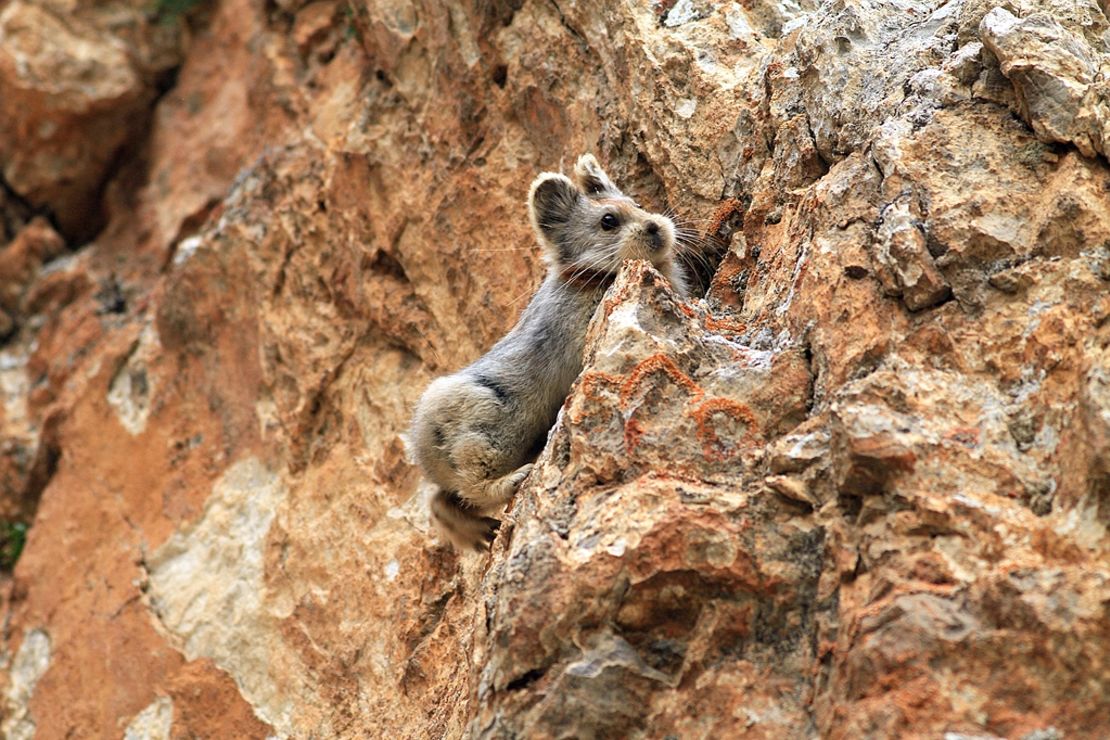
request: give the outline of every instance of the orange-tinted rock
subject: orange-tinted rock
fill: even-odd
[[[1098,4],[1034,0],[882,4],[519,2],[214,2],[165,27],[140,5],[19,0],[0,10],[0,161],[0,305],[14,325],[0,350],[0,517],[33,518],[26,551],[5,585],[0,731],[9,736],[248,737],[828,737],[893,736],[1100,737],[1110,732],[1110,534],[1110,172],[1098,128],[1106,19]],[[592,321],[583,372],[488,555],[458,554],[435,539],[403,438],[413,403],[430,379],[472,361],[511,326],[544,272],[523,203],[536,172],[564,167],[583,151],[597,152],[617,181],[648,206],[673,209],[710,288],[705,300],[681,301],[646,264],[627,265]],[[96,211],[107,224],[73,240],[74,214]],[[35,212],[45,206],[73,252]]]
[[[0,307],[10,314],[15,314],[23,308],[21,304],[25,293],[31,282],[45,263],[61,255],[65,246],[63,241],[44,219],[37,218],[17,233],[13,239],[0,252]]]
[[[99,202],[104,181],[117,154],[140,133],[159,75],[177,63],[178,32],[151,22],[143,3],[125,1],[101,5],[15,0],[0,10],[0,141],[0,170],[7,186],[33,206],[49,208],[66,235],[80,242],[94,235],[104,223]]]

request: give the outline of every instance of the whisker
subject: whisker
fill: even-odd
[[[584,261],[577,261],[571,265],[575,268],[571,274],[571,278],[576,278],[584,274],[589,271],[605,267],[617,255],[616,251],[609,253],[593,256]]]
[[[571,264],[572,270],[569,276],[576,297],[585,293],[587,286],[574,286],[573,284],[576,279],[590,271],[595,270],[612,271],[612,262],[619,253],[619,246],[608,249],[601,254],[591,255],[586,254],[585,259],[580,258]]]
[[[523,297],[530,296],[536,289],[530,287],[522,293],[518,295],[510,301],[509,306],[514,307],[520,302]]]
[[[706,218],[674,215],[670,217],[673,222],[684,224],[693,224],[706,225],[712,223],[714,219]]]
[[[713,221],[713,218],[675,214],[671,216],[672,220],[676,220],[688,223],[698,222],[699,223],[709,223]]]
[[[676,233],[675,242],[675,249],[677,258],[684,262],[693,272],[702,277],[711,276],[715,269],[715,264],[727,248],[725,241],[716,235],[703,232],[695,232],[691,229],[683,228]]]
[[[529,247],[509,247],[507,248],[482,248],[471,250],[471,252],[476,254],[487,253],[520,252],[529,251],[533,251],[533,249]]]

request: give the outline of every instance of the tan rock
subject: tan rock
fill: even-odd
[[[61,255],[65,247],[63,240],[43,218],[36,218],[23,228],[0,252],[0,308],[13,314],[19,312],[24,294],[45,263]]]
[[[1043,141],[1072,143],[1086,156],[1107,155],[1110,144],[1110,91],[1099,78],[1105,55],[1099,49],[1105,44],[1106,20],[1095,2],[1079,3],[1090,20],[1078,29],[1093,36],[1094,46],[1081,34],[1072,32],[1049,14],[1036,12],[1039,8],[1026,6],[1028,14],[1019,17],[999,6],[983,16],[979,29],[983,43],[998,60],[1002,73],[1013,81],[1023,117]]]
[[[18,1],[2,9],[0,160],[17,175],[0,192],[0,261],[17,287],[3,306],[20,326],[0,349],[0,453],[1,517],[32,519],[26,551],[3,584],[3,723],[9,735],[151,737],[1100,737],[1110,733],[1110,585],[1103,566],[1110,554],[1110,282],[1110,168],[1097,142],[1107,19],[1097,3],[1056,0],[854,3],[374,2],[219,1],[159,31],[136,2]],[[490,554],[459,555],[433,538],[426,516],[427,487],[406,458],[404,438],[413,403],[430,379],[474,360],[512,325],[543,271],[523,206],[529,181],[589,150],[646,205],[673,209],[710,287],[707,297],[682,302],[646,264],[627,265],[591,324],[586,363],[529,481],[510,506]],[[85,199],[108,223],[75,241],[58,204]],[[75,251],[58,257],[60,240],[21,200],[49,208]],[[8,132],[60,127],[33,147]],[[74,81],[109,59],[121,65],[85,86]],[[181,51],[182,67],[146,116]]]
[[[19,0],[6,4],[0,14],[0,98],[5,102],[0,110],[0,164],[5,184],[33,206],[50,208],[66,235],[80,242],[94,235],[103,223],[99,200],[103,182],[117,153],[141,128],[146,109],[154,94],[155,75],[175,63],[177,38],[140,20],[139,3],[121,3],[104,7],[62,7]]]

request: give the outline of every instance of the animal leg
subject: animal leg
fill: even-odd
[[[492,509],[503,506],[513,497],[520,485],[532,470],[534,463],[528,463],[507,474],[495,479],[480,481],[461,492],[465,498],[484,510]]]
[[[433,496],[430,507],[431,517],[437,531],[460,551],[468,549],[480,552],[486,549],[493,540],[501,523],[496,519],[482,515],[481,511],[459,497],[457,493],[439,489]]]

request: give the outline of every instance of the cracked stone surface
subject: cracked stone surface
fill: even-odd
[[[18,736],[283,737],[1096,737],[1110,734],[1110,175],[1105,73],[1110,66],[1110,20],[1095,0],[980,0],[677,2],[217,1],[162,19],[136,1],[11,0],[0,15],[0,517],[31,522],[25,553],[0,589],[6,627],[0,645],[3,732]],[[488,555],[459,555],[435,539],[402,435],[423,386],[479,356],[511,326],[544,272],[523,205],[535,173],[563,168],[590,150],[645,207],[671,210],[689,238],[703,293],[683,303],[646,264],[627,264],[591,323],[584,370]]]
[[[144,3],[133,0],[115,0],[105,3],[64,0],[13,0],[0,9],[0,96],[6,103],[0,122],[0,171],[8,188],[31,205],[48,208],[67,235],[82,240],[93,236],[102,219],[99,209],[100,191],[118,153],[139,135],[160,78],[180,63],[181,26],[157,23]]]

